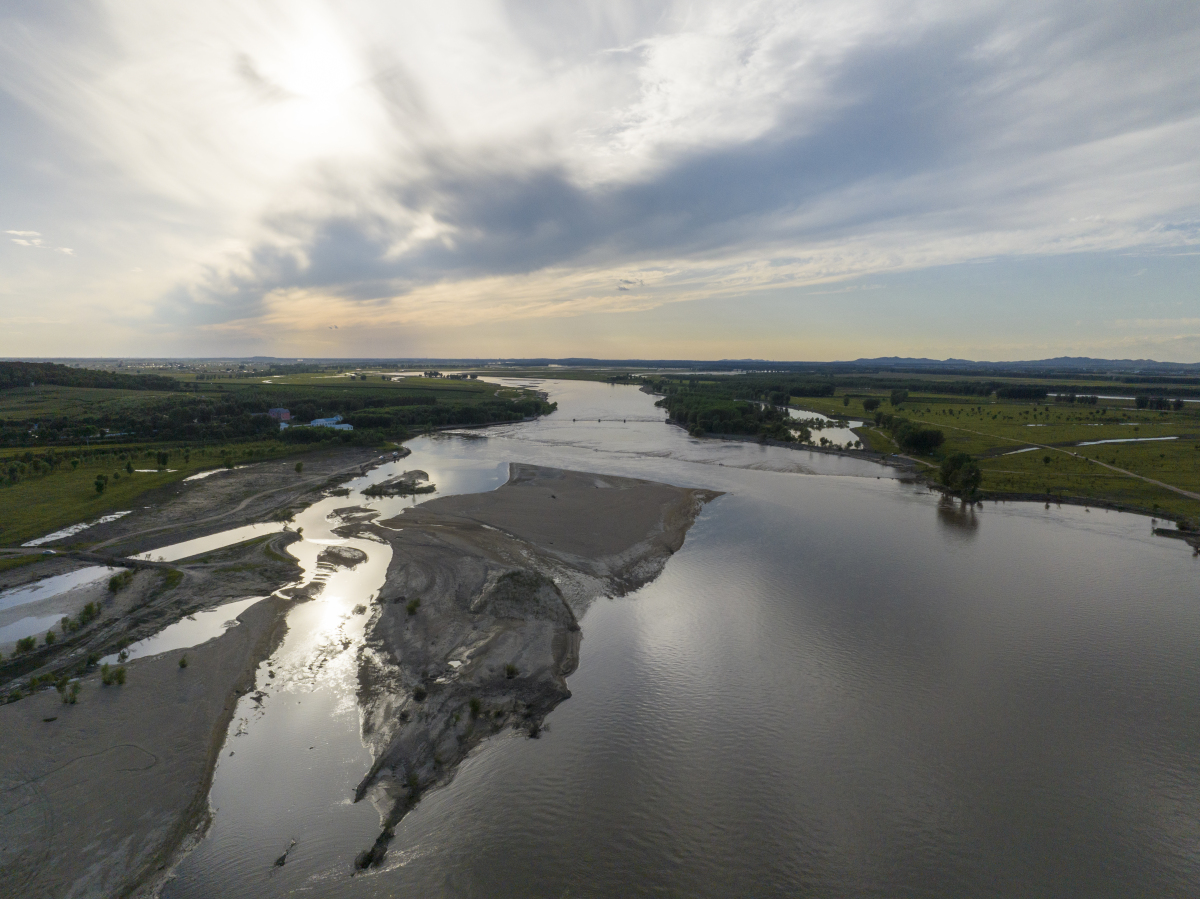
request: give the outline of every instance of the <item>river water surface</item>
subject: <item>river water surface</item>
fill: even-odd
[[[942,896],[1200,896],[1200,568],[1182,544],[1152,537],[1148,519],[1111,512],[1014,503],[964,510],[894,477],[892,470],[858,460],[738,442],[698,441],[664,422],[651,397],[629,387],[546,380],[560,411],[537,422],[411,441],[413,456],[381,467],[297,517],[306,539],[291,548],[324,592],[290,612],[287,640],[259,673],[260,696],[242,699],[214,778],[214,824],[162,891],[167,899],[187,897]],[[574,695],[551,714],[539,740],[502,734],[469,757],[449,786],[426,795],[402,823],[382,869],[351,878],[352,858],[378,834],[378,813],[349,799],[371,760],[361,743],[354,693],[357,645],[391,553],[385,545],[333,536],[337,508],[367,504],[393,515],[415,499],[362,499],[359,489],[406,469],[425,469],[442,494],[491,490],[505,481],[509,462],[528,462],[721,489],[657,580],[630,596],[594,601],[584,616],[581,664],[568,683]],[[320,569],[316,555],[331,543],[352,544],[370,556],[356,569]],[[295,841],[285,866],[272,864]]]

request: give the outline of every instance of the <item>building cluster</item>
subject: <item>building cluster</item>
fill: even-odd
[[[353,430],[353,426],[343,422],[343,418],[340,414],[329,418],[314,419],[307,425],[311,427],[325,427],[330,429],[347,431]],[[279,422],[280,431],[293,425],[291,412],[287,408],[277,407],[269,410],[267,414],[272,418]],[[303,424],[295,421],[296,426]]]

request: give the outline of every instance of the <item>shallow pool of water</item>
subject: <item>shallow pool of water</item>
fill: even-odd
[[[0,627],[0,645],[10,643],[31,636],[41,637],[48,631],[57,627],[62,617],[62,613],[51,613],[35,616],[27,616],[4,626]]]
[[[0,593],[0,610],[27,604],[65,593],[75,588],[96,582],[116,573],[119,569],[102,566],[89,566],[65,574],[47,578],[28,585],[11,589]]]
[[[1170,441],[1180,439],[1176,436],[1165,436],[1163,437],[1131,438],[1111,439],[1081,442],[1075,445],[1080,446],[1088,446],[1104,444],[1124,443],[1147,442]]]
[[[229,628],[237,625],[236,617],[263,597],[251,597],[230,602],[214,608],[198,612],[167,627],[155,635],[132,644],[124,649],[124,658],[128,660],[155,655],[165,652],[193,647],[219,636]],[[101,663],[118,663],[120,654],[113,654],[101,659]]]

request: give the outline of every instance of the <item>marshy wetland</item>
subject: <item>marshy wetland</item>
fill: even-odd
[[[222,578],[260,578],[238,600],[295,586],[193,636],[199,643],[129,660],[126,686],[86,685],[77,705],[66,706],[52,689],[0,709],[31,721],[5,731],[6,783],[6,848],[18,820],[42,841],[22,864],[62,853],[77,858],[81,878],[104,857],[112,874],[138,860],[102,854],[96,834],[47,822],[45,811],[82,781],[39,769],[47,757],[37,742],[90,708],[120,721],[122,702],[198,701],[193,677],[210,676],[234,698],[212,754],[217,767],[193,825],[211,820],[183,857],[165,854],[143,872],[165,897],[249,896],[876,895],[1193,895],[1200,886],[1196,836],[1200,829],[1200,614],[1191,549],[1153,535],[1148,517],[1079,506],[948,502],[898,469],[847,456],[687,436],[633,386],[541,380],[560,412],[534,422],[409,439],[410,457],[372,466],[295,513],[286,533],[179,533],[198,540],[181,557],[161,541],[153,511],[106,525],[113,546],[179,566],[187,584],[207,567]],[[554,488],[547,472],[521,486],[522,471],[577,472],[609,485],[639,482],[665,498],[701,490],[669,552],[633,552],[629,578],[611,566],[631,546],[601,545],[614,532],[587,495]],[[545,603],[527,661],[472,668],[472,626],[502,642],[514,633],[502,579],[517,568],[530,570],[528,589]],[[158,764],[131,748],[152,738],[132,728],[73,742],[79,758],[106,751],[131,789]],[[466,617],[424,645],[417,629],[471,577],[491,603],[488,621]],[[564,527],[522,505],[504,521],[479,511],[527,486],[542,506],[577,501]],[[418,470],[429,496],[373,496],[370,488]],[[540,657],[551,693],[505,694],[536,669]],[[260,558],[265,547],[297,561],[267,577]],[[472,570],[440,576],[448,539],[466,541],[447,557]],[[253,467],[191,484],[188,491],[253,473]],[[235,656],[251,660],[246,672],[217,664]],[[458,766],[439,740],[467,750]],[[419,750],[403,747],[409,725]]]

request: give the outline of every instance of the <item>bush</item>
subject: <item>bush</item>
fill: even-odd
[[[476,697],[472,697],[469,702],[470,714],[472,719],[478,718],[481,713],[482,705],[480,699]]]
[[[876,413],[876,422],[889,430],[902,449],[924,455],[932,454],[944,441],[944,434],[941,430],[925,428],[900,417],[890,414]]]
[[[180,669],[186,669],[188,666],[188,659],[185,653],[179,660],[178,665]]]
[[[872,412],[879,408],[881,401],[879,398],[874,397],[864,398],[862,405],[865,411],[868,412]]]
[[[505,664],[505,675],[507,679],[512,679],[516,678],[519,672],[517,666],[511,663]]]
[[[20,654],[36,649],[36,638],[32,636],[27,637],[16,640],[15,653]]]
[[[303,461],[297,462],[295,466],[295,470],[297,474],[301,474],[303,470]]]
[[[56,642],[57,638],[52,630],[46,633],[44,640],[46,646],[52,645]]]
[[[131,582],[133,578],[133,572],[127,569],[109,578],[108,587],[109,592],[116,593],[128,586]]]
[[[427,697],[428,693],[424,686],[418,685],[413,692],[413,697],[416,702],[423,702]]]
[[[408,601],[405,607],[408,616],[412,616],[416,614],[419,608],[421,602],[419,598],[415,598],[409,601]]]
[[[118,685],[124,685],[126,682],[126,669],[123,665],[117,667],[113,673],[114,682]]]

